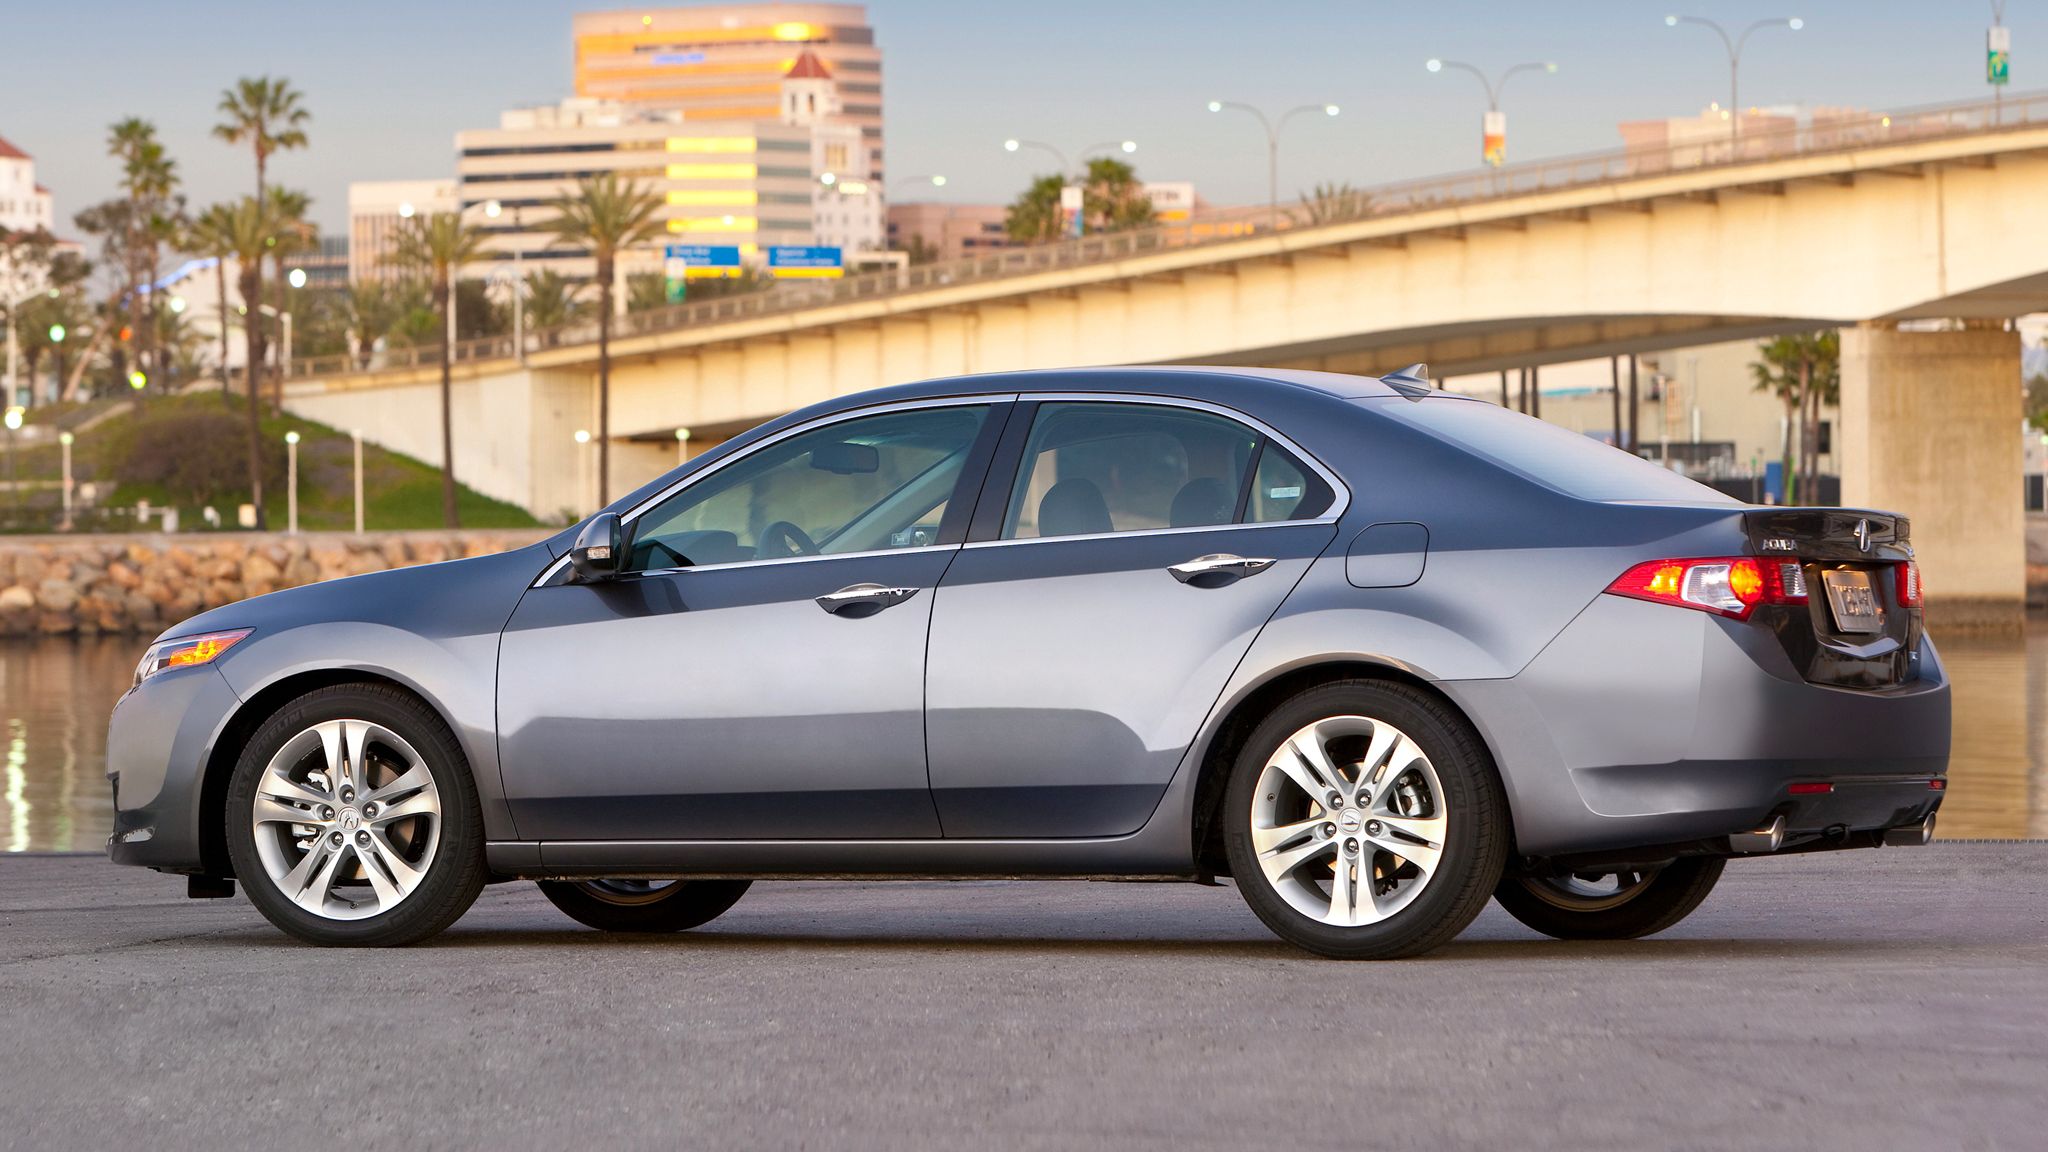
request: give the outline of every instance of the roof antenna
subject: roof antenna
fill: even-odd
[[[1396,372],[1385,375],[1380,380],[1411,399],[1419,399],[1435,388],[1427,363],[1415,363]]]

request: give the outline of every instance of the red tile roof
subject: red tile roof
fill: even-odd
[[[796,60],[790,69],[784,76],[788,79],[831,79],[831,73],[817,56],[811,50],[805,50]]]
[[[0,137],[0,159],[32,159],[27,153],[21,151],[10,143],[4,137]]]

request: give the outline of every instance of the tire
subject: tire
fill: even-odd
[[[414,696],[384,684],[349,684],[323,688],[293,699],[259,727],[242,751],[228,788],[225,818],[230,858],[250,900],[273,925],[306,942],[341,946],[396,946],[422,941],[451,925],[471,906],[485,883],[484,836],[477,793],[463,753],[441,718]]]
[[[657,882],[643,887],[640,881],[598,880],[588,882],[538,881],[538,887],[557,908],[581,924],[601,931],[621,933],[668,933],[694,928],[709,922],[733,907],[751,886],[751,880],[704,880]]]
[[[1348,679],[1308,689],[1277,707],[1254,731],[1234,766],[1224,802],[1225,844],[1236,885],[1251,909],[1275,934],[1313,953],[1339,959],[1393,959],[1427,953],[1454,938],[1477,916],[1502,875],[1508,847],[1506,802],[1490,756],[1466,720],[1440,698],[1401,683]],[[1312,746],[1323,753],[1317,764],[1293,750]],[[1311,782],[1323,789],[1323,797],[1309,795]]]
[[[1720,857],[1682,857],[1651,873],[1629,872],[1561,877],[1505,876],[1493,895],[1502,908],[1520,922],[1538,932],[1563,940],[1624,940],[1652,935],[1670,928],[1694,911],[1714,888],[1726,863]]]

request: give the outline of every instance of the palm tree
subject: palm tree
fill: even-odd
[[[360,369],[367,370],[370,366],[378,342],[392,332],[408,310],[408,303],[399,292],[381,281],[367,280],[351,284],[340,303],[352,346],[352,353]]]
[[[228,260],[235,255],[233,230],[235,206],[227,203],[211,205],[189,222],[179,246],[192,254],[211,258],[215,260],[220,346],[219,367],[223,396],[231,392],[226,269]]]
[[[609,504],[609,415],[610,339],[614,308],[614,284],[619,252],[651,242],[666,226],[660,214],[665,202],[660,192],[621,180],[615,172],[604,172],[578,180],[574,194],[555,201],[556,216],[548,225],[553,241],[590,250],[596,259],[596,277],[600,294],[599,325],[598,504]]]
[[[1083,180],[1083,214],[1085,231],[1090,234],[1128,230],[1155,223],[1156,212],[1131,164],[1105,157],[1088,161]],[[1057,240],[1066,236],[1064,214],[1060,205],[1062,190],[1070,181],[1063,175],[1038,176],[1008,209],[1005,228],[1011,239],[1027,243]]]
[[[308,217],[312,200],[307,193],[272,186],[268,191],[269,209],[276,229],[274,246],[271,251],[274,274],[274,307],[280,317],[285,311],[286,265],[291,256],[317,247],[317,228]],[[279,361],[272,375],[272,409],[274,413],[282,410],[282,381],[286,369],[281,352]]]
[[[258,408],[260,401],[260,369],[264,359],[264,328],[259,319],[262,263],[275,242],[276,228],[266,200],[248,196],[231,206],[222,205],[213,210],[224,213],[219,219],[229,249],[238,266],[239,291],[243,300],[247,394],[248,471],[252,502],[256,510],[258,529],[264,526],[264,520]]]
[[[256,193],[260,200],[267,192],[267,161],[274,152],[305,147],[308,142],[304,127],[311,114],[301,106],[301,95],[284,78],[243,77],[232,88],[224,90],[217,109],[225,119],[214,127],[212,135],[230,144],[250,143],[254,154],[256,171]]]
[[[442,480],[444,527],[459,528],[456,485],[453,470],[451,347],[449,337],[448,312],[453,280],[463,266],[480,258],[488,241],[485,233],[466,224],[458,212],[440,212],[409,218],[399,232],[392,259],[401,266],[410,266],[430,276],[433,308],[439,319],[439,356],[442,421]]]
[[[1360,218],[1368,214],[1371,208],[1371,196],[1347,182],[1325,182],[1302,194],[1298,215],[1304,224],[1313,225]]]
[[[1807,499],[1815,498],[1818,478],[1818,446],[1819,420],[1823,405],[1839,402],[1839,332],[1829,330],[1779,336],[1759,346],[1761,359],[1750,364],[1756,390],[1773,394],[1785,406],[1787,429],[1797,428],[1800,433],[1796,449],[1791,435],[1786,436],[1783,464],[1787,504],[1800,501],[1800,471],[1806,474]]]
[[[108,155],[122,162],[122,187],[129,204],[124,270],[127,274],[127,302],[130,326],[137,339],[137,363],[153,375],[157,370],[155,351],[155,297],[147,286],[153,285],[159,269],[162,248],[173,236],[183,203],[175,194],[180,179],[151,122],[132,116],[110,126],[107,144]]]
[[[550,268],[527,276],[527,297],[524,307],[527,322],[533,329],[544,330],[562,327],[582,319],[587,306],[577,298],[581,287]]]

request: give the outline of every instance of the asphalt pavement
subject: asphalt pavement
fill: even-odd
[[[2040,1149],[2048,1146],[2048,844],[1950,844],[1734,863],[1702,910],[1663,937],[1625,944],[1565,944],[1537,937],[1491,907],[1457,942],[1422,960],[1357,965],[1313,959],[1271,938],[1228,887],[1096,882],[764,883],[706,929],[657,939],[609,936],[575,926],[525,883],[494,886],[453,930],[429,945],[394,951],[314,950],[275,933],[245,901],[186,901],[182,881],[82,857],[0,856],[0,1148],[603,1148],[1628,1149]]]

